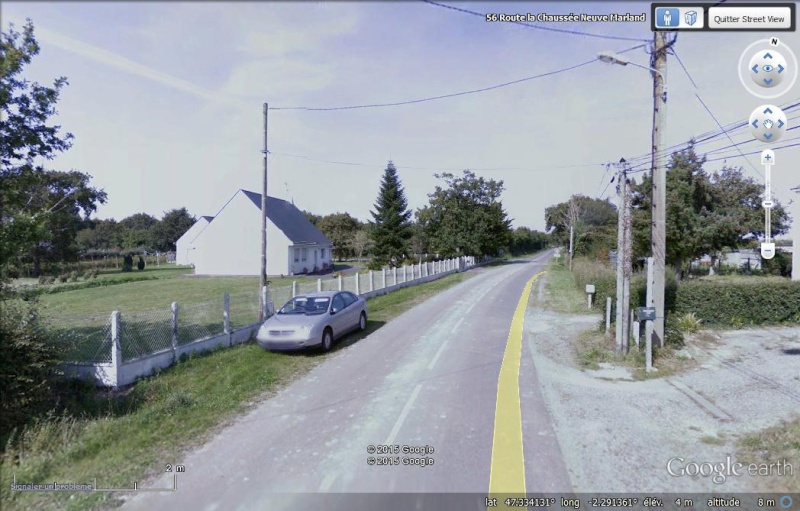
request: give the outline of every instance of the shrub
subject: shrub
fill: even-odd
[[[680,320],[671,314],[668,314],[665,321],[665,327],[664,337],[665,345],[678,348],[684,346],[684,336],[680,326]]]
[[[49,401],[52,391],[52,381],[53,371],[58,359],[58,353],[51,343],[46,342],[35,302],[24,302],[16,299],[2,298],[0,318],[0,446],[13,429],[22,426],[35,414],[42,411]]]
[[[700,281],[696,282],[684,282],[678,289],[674,310],[678,316],[692,312],[707,325],[741,327],[747,325],[794,323],[800,322],[800,282],[786,281],[771,282],[767,286],[761,278],[752,277],[751,279],[731,282]]]
[[[77,282],[78,278],[78,272],[74,271],[72,271],[69,276],[70,283],[71,282]]]
[[[142,270],[145,268],[145,262],[144,260],[140,255],[137,264],[137,269],[141,271]]]
[[[38,284],[43,285],[47,284],[47,277],[44,275],[40,275],[38,279]]]
[[[132,271],[133,265],[133,259],[131,255],[125,255],[123,259],[123,263],[122,270],[124,272],[128,272]]]
[[[65,283],[67,282],[69,277],[68,276],[67,274],[60,274],[58,278],[61,283]]]
[[[46,280],[45,284],[50,285],[54,284],[55,282],[55,277],[53,276],[48,276],[46,279]]]
[[[681,316],[677,319],[678,327],[681,332],[687,333],[691,333],[695,332],[700,329],[701,324],[702,320],[698,319],[694,313],[690,312],[685,314]]]

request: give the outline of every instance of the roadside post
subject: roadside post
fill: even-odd
[[[657,369],[653,367],[652,358],[652,349],[654,329],[654,321],[656,313],[654,305],[654,257],[647,257],[647,281],[646,304],[647,308],[652,309],[653,320],[645,320],[645,335],[646,357],[646,371],[651,372]],[[640,317],[640,321],[644,319]]]
[[[605,333],[609,335],[610,329],[611,315],[612,303],[612,299],[611,297],[607,297],[606,306],[606,318]]]
[[[594,292],[595,294],[595,286],[593,285],[587,284],[586,287],[586,291],[588,298],[588,308],[590,309],[592,308],[593,296]]]

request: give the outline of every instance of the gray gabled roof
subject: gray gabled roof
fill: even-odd
[[[331,243],[306,217],[304,213],[293,204],[280,199],[268,196],[267,211],[268,219],[286,235],[293,244],[313,244],[330,245]],[[241,190],[260,211],[262,195],[251,191]]]

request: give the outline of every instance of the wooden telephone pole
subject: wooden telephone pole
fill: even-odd
[[[654,105],[651,158],[652,168],[652,196],[651,253],[653,260],[653,282],[648,282],[648,286],[652,286],[653,306],[657,312],[653,327],[654,342],[660,347],[664,347],[665,293],[666,230],[666,179],[665,156],[663,152],[663,136],[666,120],[666,65],[667,49],[666,32],[656,31],[654,35],[654,43],[651,63],[654,82]]]
[[[264,123],[263,178],[261,204],[261,262],[259,292],[259,321],[261,322],[265,320],[267,309],[266,279],[267,271],[267,193],[268,189],[267,185],[268,167],[268,104],[264,103],[263,107]]]
[[[616,338],[616,349],[618,353],[626,353],[629,347],[630,331],[630,279],[632,271],[631,267],[632,237],[631,202],[628,183],[626,162],[623,157],[618,164],[617,183],[617,189],[619,197],[618,208],[617,274]]]

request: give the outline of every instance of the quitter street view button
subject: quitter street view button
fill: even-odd
[[[742,30],[765,29],[788,29],[792,27],[792,17],[793,13],[791,7],[757,6],[738,7],[732,6],[709,7],[707,24],[710,29],[738,29]]]

